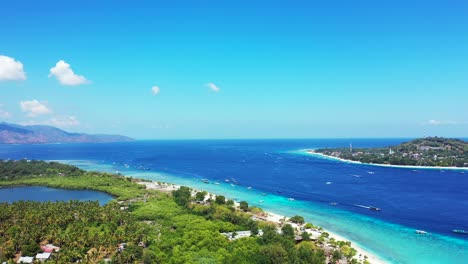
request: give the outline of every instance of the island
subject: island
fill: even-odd
[[[321,228],[305,222],[304,218],[298,215],[289,218],[270,214],[243,201],[237,203],[223,196],[172,184],[150,181],[106,173],[85,171],[73,166],[52,162],[27,160],[0,161],[0,188],[25,185],[75,189],[87,189],[105,192],[114,196],[114,200],[102,206],[98,202],[68,201],[49,202],[19,201],[11,203],[0,202],[0,262],[23,263],[175,263],[305,263],[369,263],[368,258],[352,247],[350,242],[338,240]]]
[[[439,137],[428,137],[413,140],[394,146],[375,148],[353,148],[351,143],[349,147],[343,148],[325,148],[306,151],[311,154],[318,154],[343,160],[371,164],[414,166],[439,167],[449,167],[468,168],[468,142],[460,139],[445,138]]]
[[[61,143],[101,143],[134,141],[134,139],[120,135],[114,135],[96,134],[96,135],[81,133],[71,133],[52,126],[42,125],[28,125],[26,126],[1,122],[0,125],[0,144],[28,144]]]

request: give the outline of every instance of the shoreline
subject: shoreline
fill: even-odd
[[[422,169],[443,170],[453,170],[468,171],[468,167],[451,167],[429,166],[407,165],[397,165],[387,164],[369,163],[365,163],[358,161],[344,159],[337,157],[315,152],[311,150],[299,150],[299,152],[303,153],[308,155],[315,156],[325,159],[330,159],[335,160],[346,163],[365,165],[383,167],[399,168],[412,169]]]
[[[356,250],[356,256],[352,257],[362,262],[365,260],[364,256],[366,256],[369,263],[376,264],[386,264],[390,262],[383,260],[383,258],[372,252],[363,248],[363,246],[358,243],[336,233],[322,228],[324,232],[328,233],[330,238],[333,238],[338,241],[347,241],[351,242],[351,247]],[[134,178],[138,180],[137,184],[145,185],[147,189],[156,190],[166,192],[171,192],[181,187],[181,185],[166,182],[152,181],[149,182],[139,178]],[[289,217],[269,211],[262,211],[267,214],[266,220],[275,223],[276,225],[280,225],[282,219],[289,219]],[[186,186],[192,189],[192,195],[199,191],[206,191],[188,186]],[[214,198],[218,195],[211,192],[207,192],[207,196],[211,196]],[[234,201],[235,206],[239,207],[239,202]],[[298,227],[298,225],[293,223],[289,223],[294,227]]]

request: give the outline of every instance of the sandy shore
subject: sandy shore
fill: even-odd
[[[449,167],[427,166],[405,165],[378,164],[370,163],[364,163],[357,161],[349,160],[340,158],[311,151],[312,150],[302,150],[300,151],[311,155],[316,156],[327,159],[331,159],[343,162],[349,163],[366,165],[384,167],[404,168],[411,169],[427,169],[448,170],[459,170],[468,171],[468,167]]]
[[[368,261],[373,264],[383,264],[388,263],[380,258],[380,257],[364,249],[353,241],[350,240],[333,232],[324,229],[324,232],[326,232],[333,238],[338,241],[349,241],[353,244],[350,245],[357,251],[355,258],[358,260],[363,261],[366,255]],[[167,183],[159,182],[152,182],[140,181],[139,184],[145,185],[147,189],[156,190],[166,192],[170,192],[179,189],[180,187],[179,185]],[[289,217],[266,211],[264,212],[268,215],[264,218],[268,221],[275,223],[279,225],[284,219],[288,219]],[[212,197],[212,199],[216,199],[216,194],[210,193],[207,192],[207,197]],[[196,193],[204,190],[192,189],[192,196],[195,196]],[[289,222],[295,229],[299,225]],[[235,202],[235,206],[239,206],[239,203]]]

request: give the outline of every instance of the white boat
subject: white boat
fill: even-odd
[[[249,189],[249,190],[253,188],[249,186],[249,187],[246,188]]]
[[[263,200],[259,200],[259,203],[263,203],[265,201]]]
[[[290,201],[295,201],[295,199],[291,197],[287,199]]]
[[[427,232],[423,230],[416,230],[415,232],[418,234],[427,234]]]
[[[326,182],[327,186],[328,185],[332,184],[332,182]]]

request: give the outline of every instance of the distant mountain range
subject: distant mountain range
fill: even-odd
[[[40,125],[32,125],[24,126],[2,122],[0,124],[0,144],[27,144],[50,143],[94,143],[117,142],[124,142],[133,141],[134,139],[125,136],[117,135],[109,135],[99,134],[95,135],[80,133],[70,133],[52,126]]]

